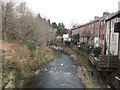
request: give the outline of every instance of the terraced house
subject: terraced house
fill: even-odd
[[[119,42],[119,33],[114,32],[114,24],[118,22],[120,22],[120,11],[117,12],[108,17],[106,21],[106,37],[107,49],[106,54],[109,55],[110,54],[114,55],[118,55],[118,54],[119,48],[118,50],[119,46],[118,48]]]
[[[80,34],[79,40],[80,38],[79,42],[80,41],[78,44],[83,42],[90,45],[94,46],[94,48],[97,47],[101,47],[102,49],[103,54],[104,52],[104,46],[105,32],[105,21],[107,17],[111,15],[112,14],[107,13],[109,12],[104,12],[102,17],[99,18],[98,16],[95,16],[94,20],[91,21],[85,24],[74,27],[71,29],[70,29],[72,32],[72,36],[78,33]]]

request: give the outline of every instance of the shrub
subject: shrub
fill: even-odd
[[[36,46],[35,43],[31,42],[28,42],[27,45],[28,49],[32,51],[35,50],[36,50]]]
[[[72,41],[73,45],[77,45],[77,40],[74,40]]]
[[[41,43],[39,43],[38,46],[41,46]]]
[[[106,55],[107,46],[107,42],[105,42],[104,47],[105,47],[104,50],[104,55]]]
[[[93,52],[96,58],[97,57],[98,58],[102,50],[102,48],[98,47],[97,47],[93,49]]]

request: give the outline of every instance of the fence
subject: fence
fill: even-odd
[[[100,56],[100,58],[99,59],[95,58],[94,57],[94,56],[90,54],[89,57],[90,62],[95,66],[96,66],[97,70],[100,71],[113,71],[117,69],[118,67],[118,56],[112,55],[104,55]]]

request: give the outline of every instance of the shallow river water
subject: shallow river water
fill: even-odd
[[[84,88],[84,86],[81,81],[81,80],[77,75],[77,66],[73,64],[73,63],[70,57],[67,55],[60,52],[55,52],[55,54],[56,58],[50,63],[45,66],[41,71],[40,74],[39,74],[26,85],[26,87],[33,88]]]

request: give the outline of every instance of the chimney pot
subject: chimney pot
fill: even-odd
[[[109,12],[103,12],[103,16],[105,16],[109,14]]]
[[[95,16],[94,18],[95,20],[99,18],[99,16]]]

